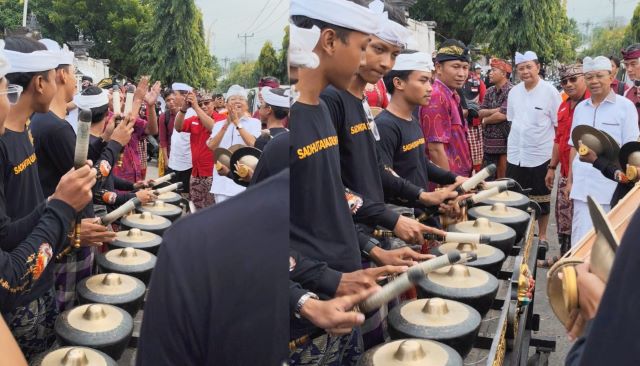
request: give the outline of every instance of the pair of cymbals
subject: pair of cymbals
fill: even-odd
[[[635,166],[640,167],[640,141],[634,141],[630,142],[624,144],[621,148],[619,154],[619,162],[621,167],[626,168],[627,164]]]
[[[578,290],[575,266],[583,264],[584,258],[566,257],[552,266],[547,275],[548,282],[547,287],[547,292],[552,310],[563,324],[570,324],[572,315],[578,307]],[[590,252],[590,271],[605,283],[607,283],[619,244],[619,239],[602,207],[590,196],[587,196],[588,204],[596,235],[596,239]]]
[[[620,152],[620,146],[614,138],[605,132],[588,125],[579,125],[574,128],[571,134],[573,145],[581,154],[580,146],[580,142],[591,150],[595,152],[598,157],[604,157],[615,163]]]
[[[259,149],[252,147],[240,145],[234,145],[229,148],[230,149],[218,148],[215,151],[217,162],[224,165],[231,171],[231,177],[235,183],[246,187],[249,183],[243,180],[249,174],[248,169],[255,171],[257,165],[262,152]],[[236,164],[239,164],[239,169],[236,169]]]

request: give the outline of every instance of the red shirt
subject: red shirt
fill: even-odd
[[[368,84],[365,89],[365,96],[366,94],[368,104],[372,107],[376,107],[385,109],[388,105],[389,101],[388,100],[387,91],[385,86],[383,80],[379,80],[375,85]]]
[[[168,109],[167,111],[161,114],[158,118],[159,139],[159,143],[160,147],[167,148],[167,153],[170,154],[171,135],[172,135],[174,128],[175,114],[170,113]],[[166,120],[168,114],[169,116],[169,121]]]
[[[568,176],[570,155],[571,147],[568,143],[570,135],[575,107],[571,108],[571,100],[567,98],[560,106],[558,110],[558,126],[556,130],[556,136],[554,142],[558,144],[559,158],[559,162],[561,166],[561,175],[566,178]],[[582,99],[583,100],[590,97],[588,89]]]
[[[214,158],[214,154],[208,147],[206,143],[211,133],[201,122],[197,116],[193,116],[184,120],[183,125],[182,132],[186,132],[190,133],[190,139],[192,159],[192,177],[209,177],[213,175]]]

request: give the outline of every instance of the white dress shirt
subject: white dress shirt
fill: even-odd
[[[192,168],[192,159],[190,141],[190,133],[184,132],[180,132],[174,129],[171,136],[171,148],[168,165],[169,168],[176,171],[184,171]],[[190,107],[183,118],[186,119],[196,115],[195,111]]]
[[[511,121],[511,128],[507,144],[507,159],[509,163],[523,167],[536,167],[541,165],[551,158],[557,124],[557,113],[562,100],[558,91],[549,83],[541,79],[531,91],[526,90],[524,82],[519,83],[510,90],[508,97],[507,120]]]
[[[220,176],[214,166],[213,171],[212,186],[210,192],[214,194],[219,194],[229,196],[233,196],[245,190],[245,187],[237,184],[231,179],[224,176]],[[224,134],[218,147],[227,148],[237,144],[246,145],[237,128],[234,124],[230,124]],[[242,117],[240,122],[245,130],[256,138],[260,136],[261,132],[261,122],[257,119],[249,117]],[[217,135],[228,121],[224,120],[215,123],[211,133],[210,139]]]
[[[591,98],[586,99],[577,105],[575,109],[571,131],[578,125],[588,125],[606,132],[621,145],[631,141],[637,141],[640,133],[638,125],[638,114],[634,105],[630,100],[611,91],[604,101],[595,108]],[[577,155],[572,163],[573,183],[570,198],[576,200],[587,201],[587,195],[591,196],[600,204],[609,204],[616,187],[617,183],[603,176],[601,172],[588,163],[581,162]],[[573,146],[572,138],[569,138],[569,145]]]

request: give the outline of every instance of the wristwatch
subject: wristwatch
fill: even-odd
[[[239,130],[244,128],[241,122],[238,122],[238,124],[236,126],[237,129]]]
[[[308,292],[301,296],[296,305],[294,315],[297,319],[301,319],[301,315],[300,313],[303,306],[306,302],[308,299],[312,298],[318,300],[319,298],[316,294],[311,292]]]
[[[548,168],[550,170],[556,170],[556,166],[549,165]]]
[[[425,192],[425,189],[421,188],[420,187],[417,198],[419,200],[421,196],[421,194]]]

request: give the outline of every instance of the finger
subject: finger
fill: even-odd
[[[362,291],[358,291],[357,293],[340,297],[336,299],[337,305],[338,308],[344,311],[348,311],[352,309],[356,305],[360,303],[376,292],[379,291],[381,287],[376,285]]]
[[[364,314],[356,312],[350,312],[340,313],[335,316],[335,320],[336,324],[333,329],[350,329],[354,327],[362,324],[365,320]]]
[[[386,265],[384,266],[371,269],[375,276],[376,277],[383,275],[402,273],[407,271],[409,267],[403,266],[398,266]]]
[[[332,328],[328,330],[327,329],[327,333],[332,336],[341,336],[350,334],[352,332],[352,328]]]

